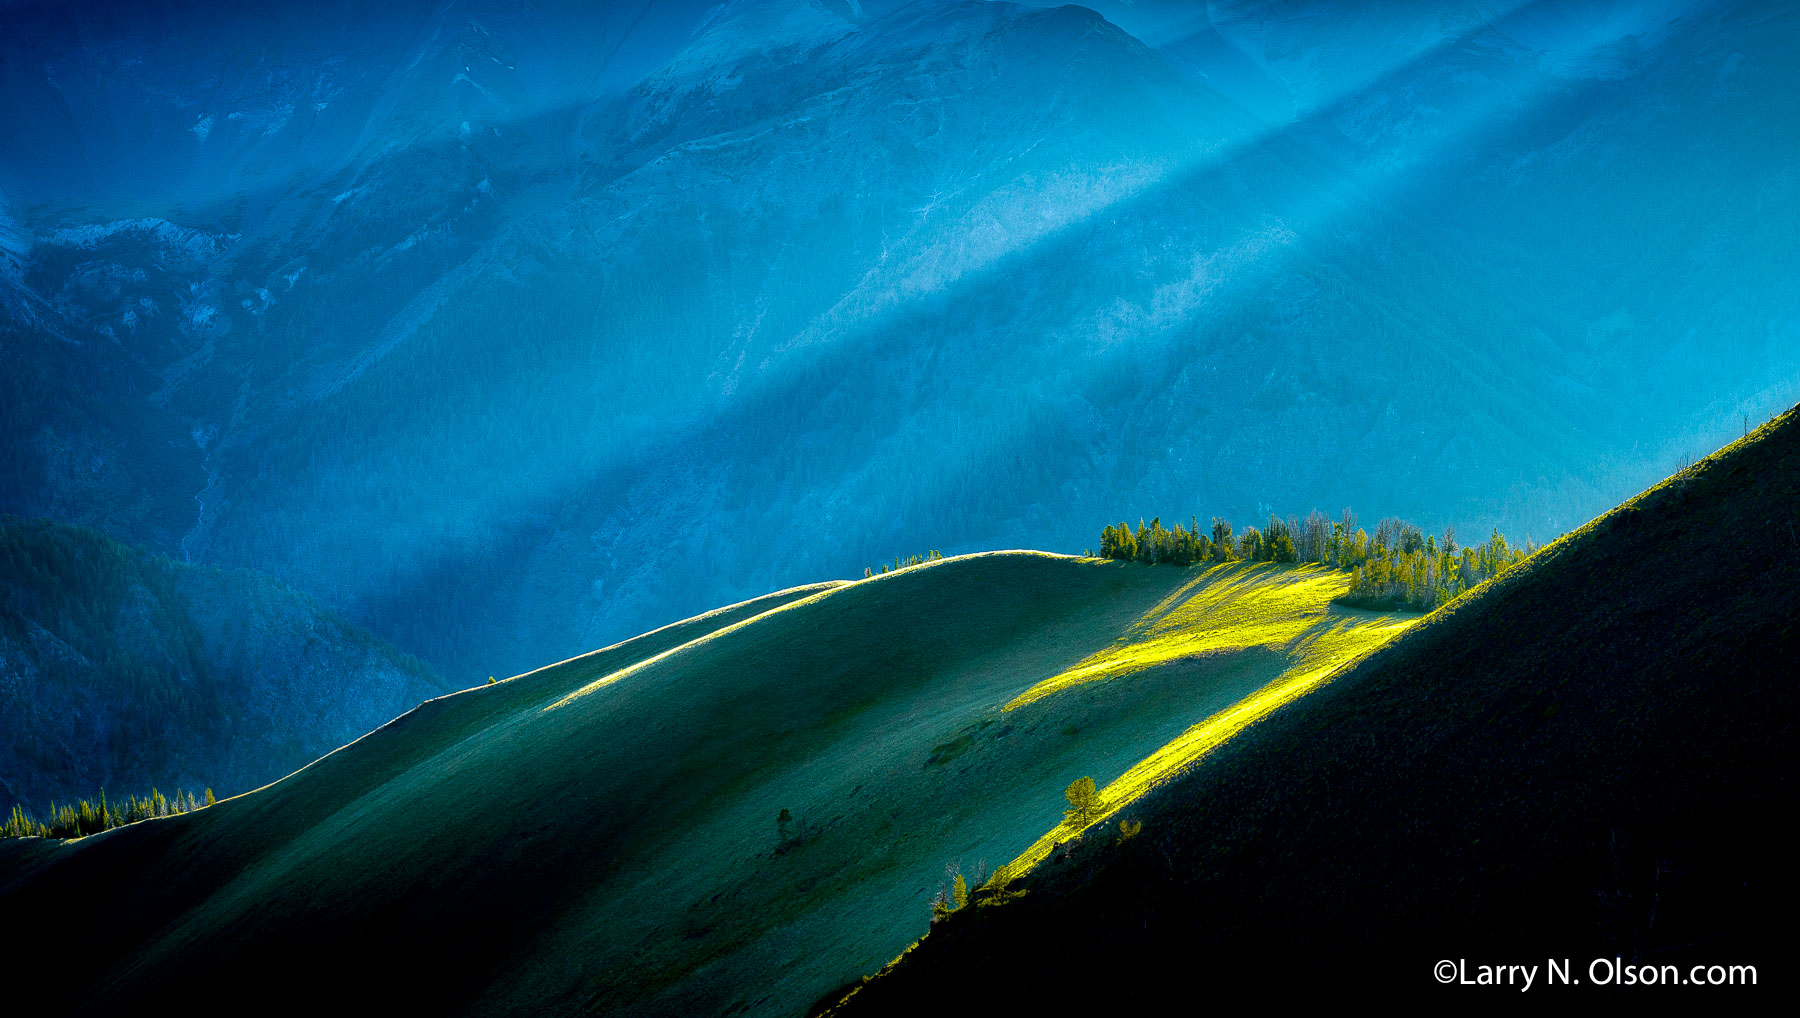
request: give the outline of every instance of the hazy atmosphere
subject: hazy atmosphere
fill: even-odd
[[[1583,1001],[1611,1009],[1668,994],[1744,1012],[1757,993],[1793,995],[1800,809],[1800,191],[1800,5],[1774,0],[1026,0],[0,0],[0,811],[0,985],[18,1014],[348,1014],[809,1018],[1307,1011]]]
[[[605,3],[329,2],[308,5],[10,4],[0,44],[0,314],[4,316],[0,510],[79,523],[187,562],[263,569],[466,682],[528,669],[715,605],[924,551],[1018,546],[1077,552],[1113,517],[1359,510],[1552,539],[1800,394],[1797,129],[1792,9],[1775,3],[1123,3],[1049,9],[1005,3],[621,0]]]

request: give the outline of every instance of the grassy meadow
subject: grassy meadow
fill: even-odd
[[[999,552],[934,561],[865,580],[784,590],[524,675],[437,699],[271,786],[192,815],[141,824],[74,842],[8,844],[0,902],[50,913],[62,942],[80,944],[103,1001],[178,993],[178,973],[197,961],[249,983],[302,963],[362,976],[429,960],[443,978],[408,994],[429,1007],[508,1012],[591,1007],[622,1014],[791,1013],[889,960],[925,931],[945,869],[1028,863],[1071,832],[1060,825],[1064,787],[1082,775],[1099,782],[1109,813],[1260,714],[1306,691],[1341,664],[1403,630],[1415,618],[1334,607],[1347,573],[1264,563],[1154,568],[1030,552]]]

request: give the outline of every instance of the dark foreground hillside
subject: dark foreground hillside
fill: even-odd
[[[1529,1000],[1610,993],[1621,999],[1741,1000],[1753,994],[1793,994],[1800,686],[1800,423],[1793,413],[1593,523],[1453,609],[1436,615],[1319,691],[1246,732],[1135,806],[1144,831],[1124,844],[1097,830],[1029,876],[1022,900],[958,913],[841,1008],[846,1015],[989,1013],[1180,999],[1200,1009],[1240,996],[1326,1000],[1417,995],[1449,1006],[1496,990],[1437,983],[1435,963],[1539,965]],[[1594,988],[1589,963],[1617,957],[1628,964],[1756,964],[1760,988]],[[1544,986],[1547,958],[1570,959],[1579,986]]]
[[[1188,733],[1262,689],[1283,689],[1403,630],[1410,621],[1334,606],[1347,574],[1271,563],[1230,563],[1181,570],[1018,551],[943,559],[860,581],[791,588],[521,676],[434,699],[276,783],[203,809],[68,841],[0,840],[0,917],[26,916],[32,934],[0,951],[0,981],[21,1013],[239,1013],[246,1004],[330,1012],[800,1016],[811,1002],[881,966],[925,931],[948,865],[973,876],[1028,851],[1063,817],[1065,788],[1085,775],[1104,790],[1191,740]]]
[[[430,668],[261,573],[190,566],[128,546],[86,528],[0,515],[0,810],[19,802],[41,816],[50,799],[65,802],[110,788],[115,797],[185,787],[232,795],[274,780],[449,688]]]

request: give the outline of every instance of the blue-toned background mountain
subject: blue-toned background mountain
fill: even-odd
[[[533,667],[716,605],[915,552],[1025,546],[1077,552],[1117,518],[1342,508],[1552,538],[1800,396],[1800,71],[1791,56],[1800,18],[1786,3],[1104,2],[1094,9],[930,0],[624,0],[603,4],[325,0],[311,5],[9,3],[0,15],[0,511],[83,524],[187,562],[264,569],[465,682]]]

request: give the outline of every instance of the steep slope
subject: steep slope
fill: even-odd
[[[14,0],[6,9],[8,33],[0,42],[0,83],[8,99],[0,104],[0,185],[31,200],[81,204],[97,212],[124,215],[135,209],[238,202],[240,214],[257,217],[294,191],[317,187],[395,147],[457,137],[463,124],[527,119],[551,104],[570,106],[600,101],[631,86],[674,54],[714,5],[701,0],[615,0],[599,5],[553,0],[517,4],[485,0],[321,0],[302,10],[271,2],[218,5],[127,0]]]
[[[1161,50],[1080,8],[1004,4],[661,0],[603,3],[402,0],[218,6],[174,3],[37,3],[10,8],[0,56],[0,232],[0,510],[81,522],[180,558],[266,570],[467,683],[568,655],[713,606],[922,548],[1081,547],[1096,519],[1200,506],[1242,519],[1258,509],[1379,505],[1435,528],[1451,520],[1543,537],[1572,528],[1800,387],[1796,249],[1784,227],[1800,215],[1794,107],[1796,8],[1771,2],[1582,5],[1372,1],[1102,4]]]
[[[1064,786],[1083,774],[1107,784],[1249,694],[1391,638],[1409,621],[1332,607],[1345,575],[1281,566],[1150,567],[1018,552],[954,558],[859,582],[788,590],[510,680],[434,700],[276,784],[192,815],[135,825],[69,844],[0,844],[0,909],[43,917],[43,953],[25,945],[7,962],[53,972],[72,965],[89,974],[77,1010],[153,1009],[174,995],[194,1007],[185,972],[204,965],[213,1003],[279,978],[302,1003],[331,986],[294,986],[294,971],[329,973],[376,999],[425,1011],[799,1014],[810,1001],[872,969],[922,932],[945,864],[1006,861],[1059,821]]]
[[[49,801],[94,795],[103,787],[139,795],[152,787],[211,787],[220,795],[237,794],[275,779],[450,688],[427,667],[262,574],[187,566],[131,548],[91,530],[0,516],[0,797],[41,813]]]
[[[1800,409],[1572,534],[1478,593],[1440,612],[1292,707],[1277,713],[1133,805],[1144,832],[1121,846],[1100,828],[1022,882],[1023,899],[956,915],[844,1006],[845,1015],[1072,1006],[1176,993],[1212,999],[1401,994],[1467,1001],[1471,987],[1439,987],[1432,965],[1442,959],[1489,965],[1571,959],[1580,987],[1542,988],[1539,993],[1593,992],[1592,958],[1675,966],[1684,980],[1695,963],[1757,965],[1762,988],[1781,992],[1793,948],[1799,759],[1793,730],[1800,704],[1791,666],[1800,641]]]

